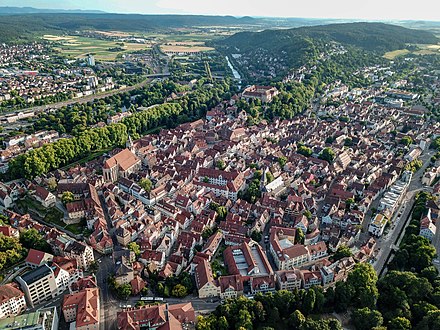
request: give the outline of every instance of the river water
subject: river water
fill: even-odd
[[[229,67],[232,71],[234,78],[237,79],[239,84],[241,85],[241,76],[238,71],[234,68],[227,55],[226,58],[226,59]],[[238,87],[241,88],[241,86]]]

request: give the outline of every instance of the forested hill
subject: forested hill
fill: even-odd
[[[346,23],[344,24],[335,24],[305,27],[283,30],[267,30],[260,32],[242,32],[225,39],[217,41],[217,45],[245,52],[261,48],[269,50],[289,51],[292,45],[302,44],[308,40],[319,40],[327,42],[334,41],[343,44],[362,48],[366,50],[384,52],[404,48],[406,44],[427,44],[436,43],[440,40],[430,32],[404,28],[399,26],[381,23]]]
[[[0,15],[0,42],[11,42],[30,39],[36,34],[47,33],[67,33],[86,29],[97,30],[114,30],[132,32],[143,32],[162,31],[175,28],[196,27],[225,26],[241,26],[262,24],[261,20],[249,17],[215,16],[189,15],[154,15],[122,14],[60,13],[38,13],[36,14],[4,15]]]

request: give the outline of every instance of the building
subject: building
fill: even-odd
[[[7,318],[0,321],[0,329],[17,330],[22,330],[26,329],[33,330],[59,330],[59,319],[56,307],[49,307],[47,308],[40,309],[35,312],[24,314],[17,316]]]
[[[266,86],[261,86],[253,85],[248,87],[243,91],[242,96],[244,98],[247,100],[254,99],[258,99],[262,102],[265,103],[269,103],[274,99],[272,98],[279,94],[279,92],[276,87]]]
[[[43,265],[21,276],[18,276],[16,279],[25,294],[26,299],[29,306],[33,307],[45,301],[49,301],[54,298],[59,294],[58,289],[53,269],[46,264]]]
[[[220,297],[222,300],[230,298],[236,298],[241,295],[243,295],[244,290],[242,277],[239,275],[232,275],[228,276],[220,276],[218,280],[218,282],[220,290]]]
[[[382,236],[388,220],[383,214],[379,213],[371,220],[368,230],[371,235],[378,237]]]
[[[285,290],[292,291],[296,289],[300,290],[302,285],[302,281],[301,272],[297,269],[293,269],[291,270],[283,270],[277,271],[275,272],[275,276],[277,287],[280,290]]]
[[[25,261],[25,265],[33,269],[37,268],[42,265],[52,261],[53,259],[53,255],[45,252],[33,249],[30,249],[27,257]]]
[[[123,330],[136,330],[140,329],[149,330],[159,330],[163,329],[182,330],[184,324],[194,324],[196,319],[194,310],[191,303],[185,303],[173,305],[165,304],[160,305],[144,306],[137,308],[132,308],[126,309],[117,314],[117,328]]]
[[[206,259],[202,258],[200,262],[197,265],[195,271],[195,280],[199,295],[199,298],[215,297],[219,297],[219,289],[217,284],[213,277],[212,269],[210,263]]]
[[[75,258],[77,262],[77,267],[82,269],[87,270],[94,261],[93,249],[89,246],[79,242],[75,241],[70,241],[66,247],[63,252],[65,256],[67,256]]]
[[[93,55],[91,54],[89,54],[86,60],[88,66],[95,66],[95,59]]]
[[[50,192],[46,189],[42,187],[36,185],[35,189],[35,193],[34,195],[37,201],[39,201],[43,206],[47,208],[55,206],[56,202],[56,198],[55,195]]]
[[[9,283],[11,284],[1,285],[0,288],[0,319],[4,318],[18,315],[22,313],[26,308],[26,304],[25,297],[24,293],[17,288],[16,284]]]
[[[428,208],[428,213],[420,222],[420,230],[419,235],[428,239],[431,243],[436,234],[436,226],[433,222],[431,216],[431,210],[432,209]]]
[[[64,298],[62,306],[62,311],[66,322],[74,322],[71,326],[78,330],[86,330],[99,329],[100,321],[100,311],[99,288],[87,288],[79,292],[67,295]]]
[[[106,182],[115,182],[121,177],[127,178],[131,173],[138,171],[141,167],[141,161],[130,149],[125,149],[120,152],[114,156],[105,161],[103,168],[103,172],[104,178]]]
[[[205,168],[200,168],[198,172],[198,180],[194,183],[198,186],[205,189],[206,191],[210,191],[219,196],[223,196],[234,201],[237,201],[238,192],[244,189],[245,181],[243,173],[237,171],[233,171],[229,172],[215,169]]]

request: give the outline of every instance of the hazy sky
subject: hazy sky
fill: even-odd
[[[405,0],[281,0],[0,0],[0,6],[30,6],[38,8],[73,9],[97,9],[109,12],[140,13],[179,13],[219,15],[254,16],[297,17],[336,18],[383,19],[398,19],[433,20],[440,21],[440,0],[419,0],[415,1]]]

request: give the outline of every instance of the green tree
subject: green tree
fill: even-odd
[[[140,246],[135,242],[129,242],[127,246],[130,251],[134,252],[137,257],[141,254]]]
[[[221,159],[220,159],[216,162],[216,166],[219,170],[223,170],[227,167],[226,166],[225,162]]]
[[[410,330],[412,327],[411,322],[407,319],[403,317],[396,317],[389,322],[387,328],[389,330]]]
[[[32,228],[27,230],[23,230],[20,234],[20,242],[25,248],[30,249],[32,248],[38,250],[50,253],[52,253],[52,249],[48,243],[44,238],[36,229]]]
[[[74,195],[73,193],[69,191],[66,191],[62,193],[62,195],[61,199],[64,205],[66,205],[66,204],[74,201]]]
[[[285,168],[283,167],[285,166],[287,162],[287,158],[283,156],[282,156],[278,158],[278,162],[281,168]]]
[[[186,287],[180,284],[178,284],[173,288],[172,292],[172,296],[179,298],[182,298],[188,295]]]
[[[304,244],[305,240],[305,235],[301,228],[296,228],[295,235],[295,242],[298,244]]]
[[[365,307],[374,308],[376,304],[377,299],[379,295],[378,290],[376,284],[378,278],[376,273],[374,269],[371,264],[367,263],[360,263],[355,265],[354,269],[348,274],[347,281],[347,285],[351,286],[354,290],[354,293],[352,303],[360,308]]]
[[[319,156],[319,158],[325,160],[331,164],[334,160],[336,156],[335,152],[330,148],[327,147],[322,150]]]
[[[306,320],[305,316],[298,310],[296,310],[290,315],[289,320],[289,324],[292,328],[296,329],[300,329],[305,322]]]
[[[353,255],[350,248],[343,244],[344,245],[339,246],[337,250],[333,256],[331,257],[332,261],[337,261],[343,258],[352,256]]]
[[[118,286],[117,289],[118,296],[122,299],[125,300],[131,295],[132,291],[131,285],[129,284],[125,284]]]
[[[309,157],[311,156],[313,152],[312,151],[311,149],[305,146],[302,145],[298,147],[297,153],[298,153],[304,156]]]
[[[403,146],[408,146],[412,144],[413,142],[412,138],[409,136],[405,136],[400,140],[400,144],[405,145]]]
[[[139,182],[139,186],[145,190],[146,192],[150,192],[152,188],[152,183],[150,179],[148,178],[142,178]]]
[[[357,309],[352,313],[351,318],[354,325],[357,330],[369,330],[375,327],[381,326],[383,323],[383,318],[380,312],[376,310],[372,310],[367,307],[361,309]]]

